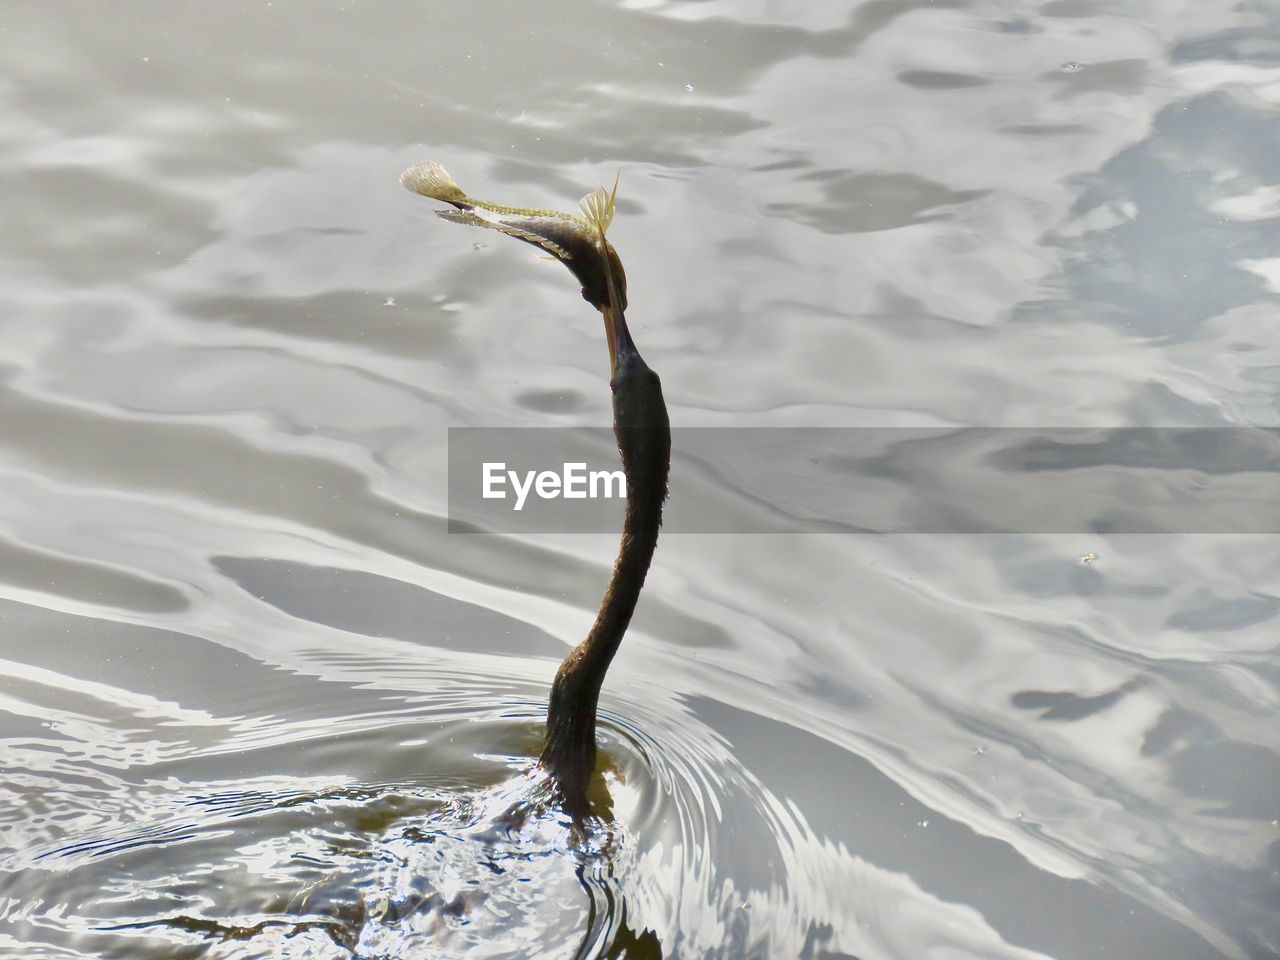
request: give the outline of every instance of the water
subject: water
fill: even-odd
[[[466,537],[446,533],[446,426],[606,426],[610,413],[600,324],[565,273],[517,244],[441,224],[395,181],[409,163],[435,158],[481,197],[562,208],[623,170],[614,241],[627,265],[634,336],[663,380],[674,426],[1277,426],[1280,422],[1280,10],[1268,2],[872,2],[791,9],[769,2],[622,5],[198,4],[83,6],[11,2],[0,28],[0,237],[0,708],[0,954],[23,958],[475,955],[685,957],[1263,958],[1280,952],[1280,760],[1276,748],[1280,583],[1273,535],[667,536],[602,702],[611,817],[587,838],[544,811],[504,827],[503,815],[525,795],[546,688],[560,655],[587,630],[616,544],[607,536]]]

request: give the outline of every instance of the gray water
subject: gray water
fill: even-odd
[[[601,325],[563,269],[500,237],[443,225],[396,181],[409,163],[438,159],[473,193],[505,202],[568,209],[588,189],[623,175],[612,239],[628,267],[632,332],[664,384],[673,424],[686,427],[1277,427],[1280,413],[1280,6],[1236,0],[782,3],[634,1],[622,4],[6,3],[0,30],[0,734],[0,954],[13,957],[546,956],[1235,960],[1280,954],[1279,567],[1275,535],[668,535],[601,703],[611,815],[585,842],[551,815],[510,830],[491,825],[526,787],[547,687],[559,658],[587,630],[617,543],[605,535],[464,536],[447,533],[447,427],[608,426],[610,409]]]

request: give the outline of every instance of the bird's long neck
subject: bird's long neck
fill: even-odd
[[[626,416],[615,392],[615,429],[627,479],[626,513],[620,546],[608,586],[593,625],[586,638],[565,657],[553,683],[547,718],[547,738],[539,763],[556,779],[564,807],[574,814],[587,813],[586,786],[594,766],[596,750],[595,733],[598,698],[605,675],[631,619],[657,543],[669,472],[670,434],[658,379],[645,368],[654,385],[645,397],[644,425],[628,426],[638,418]]]

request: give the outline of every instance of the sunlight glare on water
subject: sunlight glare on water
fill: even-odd
[[[395,182],[407,165],[436,159],[478,196],[560,210],[622,171],[613,240],[628,269],[631,331],[662,381],[674,427],[1280,427],[1280,12],[1270,3],[866,0],[841,4],[575,2],[560,5],[196,3],[135,6],[8,4],[0,31],[0,305],[0,918],[0,955],[18,957],[522,956],[1258,960],[1280,954],[1279,570],[1273,534],[1118,534],[666,535],[601,703],[609,814],[584,834],[536,799],[540,722],[555,664],[589,627],[617,545],[609,535],[454,535],[447,531],[447,427],[608,426],[611,415],[601,324],[564,271],[517,245],[443,224]],[[858,497],[851,483],[830,484],[831,503]]]

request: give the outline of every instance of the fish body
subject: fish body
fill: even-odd
[[[582,296],[600,310],[610,303],[609,279],[613,282],[618,307],[626,310],[626,282],[621,260],[604,235],[613,217],[617,181],[611,193],[601,186],[579,202],[579,214],[544,209],[511,207],[469,197],[439,163],[427,162],[410,168],[401,175],[401,184],[411,191],[452,205],[457,209],[437,211],[438,216],[448,221],[493,229],[537,247],[566,265],[582,285]]]

